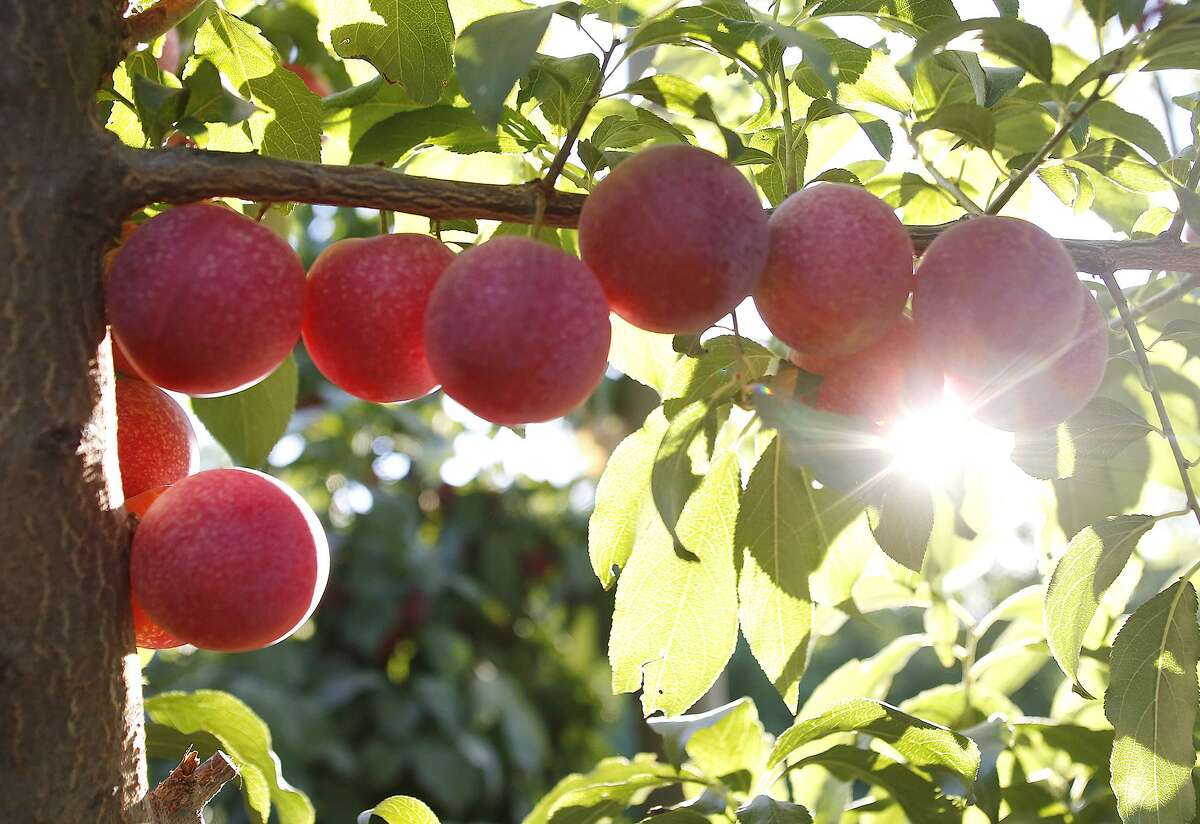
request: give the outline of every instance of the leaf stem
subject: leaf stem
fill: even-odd
[[[1118,309],[1152,399],[1161,424],[1161,430],[1169,445],[1180,476],[1188,507],[1200,524],[1200,506],[1188,471],[1189,465],[1183,453],[1167,411],[1143,342],[1137,327],[1137,322],[1113,272],[1102,274],[1102,278]],[[1200,560],[1195,568],[1200,570]]]
[[[1185,187],[1194,192],[1200,184],[1200,142],[1196,147],[1196,156],[1185,181]],[[1184,210],[1181,204],[1165,234],[1169,237],[1177,239],[1181,238],[1186,221]],[[1200,227],[1192,227],[1198,231],[1200,231]]]

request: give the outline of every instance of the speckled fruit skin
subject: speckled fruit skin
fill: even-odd
[[[185,411],[169,396],[156,387],[137,379],[123,376],[116,380],[117,437],[119,461],[123,490],[128,499],[153,488],[174,483],[189,475],[198,457],[196,437]]]
[[[912,309],[919,341],[929,356],[940,358],[948,375],[974,385],[998,385],[1025,374],[1062,350],[1078,327],[1083,294],[1072,258],[1060,242],[1032,223],[1015,218],[986,216],[975,218],[944,231],[928,248],[919,263]]]
[[[793,353],[792,362],[807,371],[824,376],[813,403],[814,407],[821,410],[881,422],[893,420],[907,410],[936,400],[941,383],[940,376],[921,354],[911,320],[903,316],[881,338],[862,350],[842,358],[824,358]]]
[[[793,194],[770,216],[770,252],[763,276],[753,295],[762,320],[779,339],[800,353],[821,356],[843,356],[861,350],[884,334],[901,317],[913,285],[913,245],[907,232],[888,205],[864,189],[846,184],[823,183]]]
[[[198,473],[174,485],[151,506],[135,532],[131,557],[131,578],[134,592],[148,616],[172,636],[205,649],[236,653],[261,648],[285,639],[309,617],[323,593],[328,574],[328,546],[316,515],[295,493],[271,477],[247,469],[216,469]]]
[[[424,314],[434,285],[454,259],[454,254],[435,238],[416,234],[391,234],[365,239],[346,239],[330,245],[311,266],[308,277],[303,330],[304,343],[316,366],[331,382],[355,396],[374,402],[407,401],[425,394],[437,385],[426,359],[424,339]]]
[[[295,74],[302,79],[309,90],[321,97],[326,97],[332,93],[332,89],[326,81],[315,74],[312,70],[305,66],[293,63],[284,63],[283,68]]]
[[[181,646],[185,643],[173,637],[159,626],[145,613],[136,597],[131,590],[131,606],[135,636],[135,643],[137,647],[148,649],[167,649]],[[128,512],[140,518],[144,517],[151,504],[167,490],[169,486],[161,486],[144,492],[126,500],[124,506]]]
[[[1096,394],[1104,377],[1109,351],[1108,327],[1095,299],[1084,291],[1082,312],[1074,337],[1065,345],[1062,355],[1049,361],[1024,380],[1013,383],[1003,380],[982,388],[973,388],[962,381],[951,381],[955,391],[972,407],[977,418],[995,428],[1011,431],[1034,431],[1053,427],[1080,411]]]
[[[151,506],[134,534],[130,568],[134,591],[149,617],[175,637],[202,648],[226,652],[241,652],[266,647],[288,637],[313,613],[329,575],[329,548],[317,517],[303,500],[280,481],[249,469],[211,469],[178,482]]]
[[[459,255],[437,283],[427,307],[425,337],[429,366],[447,394],[480,417],[499,424],[514,425],[544,421],[565,415],[582,403],[600,382],[606,366],[611,330],[604,293],[592,272],[575,257],[533,239],[507,236],[491,240]]]
[[[596,186],[585,202],[578,225],[581,257],[601,282],[613,311],[637,327],[661,333],[700,333],[731,311],[751,293],[760,276],[767,256],[767,219],[754,188],[731,164],[716,155],[689,145],[654,146],[624,161]]]
[[[141,225],[124,243],[114,260],[106,296],[108,316],[114,337],[135,369],[150,382],[168,389],[198,396],[218,395],[241,389],[264,378],[284,360],[300,337],[305,287],[304,269],[290,247],[270,230],[227,208],[207,202],[173,208]]]

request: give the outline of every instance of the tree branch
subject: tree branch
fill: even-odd
[[[124,25],[124,39],[127,44],[149,43],[166,33],[189,16],[203,4],[205,0],[158,0],[158,2],[141,12],[126,18]]]
[[[438,220],[474,218],[531,224],[537,212],[538,180],[516,186],[444,180],[408,175],[377,166],[335,166],[275,159],[249,154],[184,149],[142,150],[119,147],[129,212],[154,202],[180,203],[225,196],[261,202],[294,202],[370,208],[421,215]],[[1119,241],[1068,239],[1062,241],[1074,258],[1078,271],[1099,275],[1118,270],[1139,269],[1200,273],[1200,244],[1186,244],[1162,234],[1154,239]],[[586,196],[557,190],[545,203],[544,226],[575,227]],[[940,233],[953,224],[907,227],[918,252],[923,251]]]
[[[219,751],[201,764],[196,751],[189,751],[180,763],[157,788],[148,795],[141,805],[136,819],[147,824],[203,824],[203,810],[224,785],[238,775],[238,770],[225,753]]]

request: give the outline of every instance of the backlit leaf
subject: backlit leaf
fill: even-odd
[[[1186,824],[1196,816],[1196,797],[1191,774],[1197,756],[1192,733],[1197,707],[1197,664],[1200,653],[1200,630],[1197,626],[1197,595],[1192,584],[1180,580],[1135,610],[1112,643],[1111,682],[1104,701],[1105,715],[1113,725],[1115,737],[1111,759],[1112,785],[1122,819],[1127,824]]]

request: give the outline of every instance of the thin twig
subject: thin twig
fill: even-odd
[[[1135,319],[1123,292],[1116,280],[1114,272],[1102,273],[1102,278],[1118,309],[1144,378],[1145,384],[1149,389],[1161,426],[1161,430],[1169,445],[1180,476],[1188,508],[1200,523],[1200,503],[1197,499],[1188,470],[1189,463],[1183,453],[1167,411]]]
[[[1095,88],[1089,97],[1078,107],[1073,112],[1064,110],[1066,114],[1059,128],[1042,146],[1018,173],[1015,177],[1011,178],[1004,188],[989,205],[986,210],[986,214],[993,215],[998,214],[1008,203],[1020,188],[1060,144],[1077,124],[1089,108],[1104,97],[1103,87],[1112,73],[1103,73],[1097,80]]]
[[[914,134],[906,128],[907,137],[916,157],[937,183],[953,195],[958,204],[970,214],[979,215],[984,213],[983,209],[977,204],[955,183],[943,175],[930,160],[925,157],[918,140]]]
[[[1162,108],[1165,122],[1168,144],[1172,156],[1178,154],[1179,149],[1178,140],[1172,117],[1173,108],[1160,74],[1156,72],[1151,73],[1154,87]]]
[[[1177,282],[1131,308],[1130,313],[1134,319],[1140,319],[1178,299],[1200,285],[1200,273],[1184,273]],[[1116,331],[1124,326],[1122,319],[1117,318],[1110,321],[1110,328]]]
[[[614,53],[621,42],[615,40],[610,47],[604,51],[600,66],[600,72],[591,95],[570,127],[557,154],[556,154],[539,185],[542,194],[549,201],[555,194],[555,184],[565,165],[590,112],[600,98],[605,79],[605,72]]]

